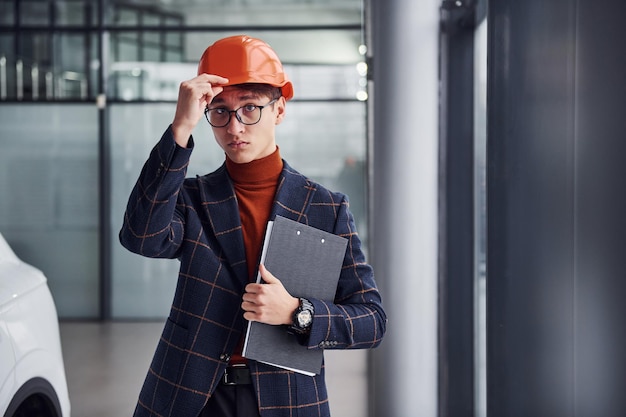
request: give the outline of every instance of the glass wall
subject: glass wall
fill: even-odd
[[[197,60],[208,45],[221,37],[244,33],[264,39],[278,52],[295,87],[295,98],[287,104],[287,117],[276,132],[282,155],[294,168],[331,188],[348,193],[362,238],[367,242],[366,217],[366,107],[367,93],[362,0],[234,0],[230,2],[69,0],[0,0],[0,140],[2,144],[0,190],[5,197],[0,202],[0,230],[22,258],[46,271],[61,318],[162,318],[167,315],[177,277],[177,261],[146,259],[122,249],[117,239],[128,195],[149,152],[172,120],[180,81],[195,77]],[[208,125],[203,121],[194,131],[197,144],[188,175],[205,174],[220,166],[225,156],[215,143]]]
[[[97,109],[93,105],[75,104],[0,104],[0,194],[0,231],[20,258],[42,270],[47,277],[60,317],[97,318],[99,313],[99,253],[98,224],[99,218]]]

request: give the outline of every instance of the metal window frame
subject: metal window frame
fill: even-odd
[[[475,30],[480,22],[485,18],[486,0],[443,0],[440,9],[440,130],[439,170],[439,313],[438,413],[439,417],[473,417],[476,413],[475,384],[475,315],[474,266],[476,231],[474,227],[475,200],[474,167],[474,42]]]

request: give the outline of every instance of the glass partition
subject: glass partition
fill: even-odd
[[[111,100],[120,101],[173,101],[177,99],[179,86],[182,81],[196,77],[197,63],[192,64],[173,62],[140,62],[121,59],[113,62],[109,71],[108,94]],[[295,96],[293,101],[356,101],[365,90],[364,77],[359,71],[359,62],[348,64],[284,65],[286,71],[294,85]],[[129,48],[125,48],[127,54],[133,53]]]
[[[99,218],[98,133],[97,111],[94,105],[34,104],[9,105],[4,103],[0,108],[0,134],[2,145],[0,159],[0,231],[21,259],[42,270],[47,277],[60,318],[97,318],[99,314]]]
[[[362,25],[362,0],[264,0],[260,1],[238,0],[215,2],[208,2],[193,0],[179,0],[174,2],[166,0],[137,0],[126,3],[109,3],[109,12],[106,17],[106,23],[115,26],[135,25],[142,19],[150,19],[150,15],[159,14],[159,21],[150,20],[150,25],[159,24],[171,24],[171,19],[177,19],[179,23],[187,27],[202,26],[227,26],[248,27],[261,25],[272,26],[318,26],[342,24]]]
[[[222,37],[243,33],[264,39],[277,51],[295,88],[295,98],[288,103],[286,119],[277,132],[282,154],[300,172],[349,195],[361,236],[366,244],[366,133],[367,67],[364,57],[363,0],[286,0],[210,2],[150,0],[120,1],[98,0],[0,0],[0,96],[3,150],[0,185],[8,197],[0,201],[0,231],[7,233],[27,259],[47,268],[61,318],[92,318],[110,310],[114,318],[163,318],[167,313],[176,279],[177,262],[147,260],[123,250],[117,240],[126,200],[148,153],[172,120],[180,82],[196,75],[198,58],[209,44]],[[202,122],[196,130],[197,144],[189,174],[205,174],[220,165],[225,157],[215,143],[208,125]],[[99,167],[100,157],[109,158],[102,167],[112,195],[105,195],[108,186],[100,190]],[[110,236],[98,236],[102,225],[109,230]],[[98,247],[100,241],[112,242],[104,247]],[[101,156],[101,149],[111,150]]]

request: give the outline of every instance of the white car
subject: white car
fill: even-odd
[[[48,287],[46,278],[42,272],[20,260],[0,233],[0,416],[9,417],[35,416],[44,417],[70,417],[70,404],[61,347],[58,319],[55,305]]]

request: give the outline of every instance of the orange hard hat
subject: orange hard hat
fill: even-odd
[[[258,83],[267,84],[281,88],[282,95],[287,101],[293,97],[293,87],[283,69],[282,64],[274,50],[264,41],[244,35],[237,35],[218,40],[205,50],[199,62],[198,74],[206,73],[218,75],[229,79],[229,83],[224,86],[248,83]]]

